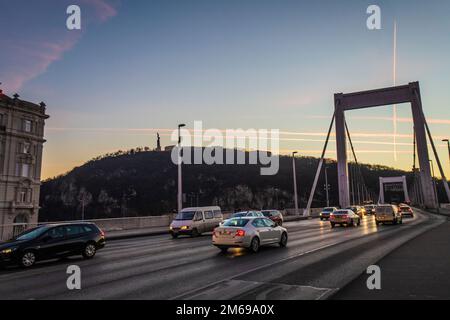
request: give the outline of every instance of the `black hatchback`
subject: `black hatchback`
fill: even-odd
[[[85,259],[90,259],[94,257],[97,251],[105,246],[105,233],[92,223],[71,223],[69,224],[52,224],[39,226],[26,231],[9,241],[0,244],[0,265],[14,264],[18,264],[24,267],[31,267],[38,261],[58,258],[62,258],[75,255],[82,255]]]

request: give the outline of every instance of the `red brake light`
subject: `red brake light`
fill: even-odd
[[[103,238],[105,236],[105,232],[104,231],[100,229],[100,234]]]
[[[245,235],[245,231],[243,230],[237,230],[235,234],[235,237],[244,237]]]

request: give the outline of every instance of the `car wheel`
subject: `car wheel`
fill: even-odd
[[[259,251],[260,243],[259,239],[256,237],[254,237],[251,242],[250,248],[253,253],[257,253]]]
[[[399,224],[403,224],[403,222],[402,217],[399,222]]]
[[[228,251],[228,247],[218,247],[221,251],[222,253],[226,253]]]
[[[282,235],[279,243],[280,247],[286,247],[287,245],[288,240],[288,236],[286,232],[282,232],[284,233]]]
[[[178,238],[178,234],[174,233],[171,233],[172,238],[174,239]]]
[[[323,218],[320,218],[321,221],[323,221]]]
[[[360,226],[361,224],[361,219],[358,219],[357,226]]]
[[[331,228],[335,228],[335,224],[333,223],[331,223]]]
[[[86,259],[91,259],[95,256],[97,248],[96,247],[94,243],[88,243],[84,248],[82,254],[82,256]]]
[[[21,266],[25,268],[27,268],[31,267],[35,264],[36,260],[36,254],[32,251],[25,251],[21,256],[19,261]]]
[[[197,229],[195,227],[192,231],[191,236],[194,237],[198,237],[200,235]]]

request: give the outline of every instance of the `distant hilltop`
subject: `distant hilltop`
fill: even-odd
[[[116,152],[97,157],[63,175],[44,181],[42,185],[40,201],[41,207],[39,217],[40,221],[50,221],[80,219],[83,206],[86,219],[132,216],[160,215],[173,212],[176,207],[177,183],[177,166],[171,162],[171,152],[159,152],[143,147],[130,150]],[[260,176],[260,165],[183,165],[183,176],[184,206],[209,205],[219,205],[224,210],[275,208],[281,209],[293,207],[292,157],[280,156],[279,173],[273,176]],[[299,200],[299,207],[305,207],[317,167],[319,159],[311,157],[301,157],[296,159]],[[368,186],[378,186],[378,177],[383,176],[393,176],[406,175],[410,178],[407,172],[377,165],[361,165],[361,170]],[[331,187],[330,194],[330,203],[335,206],[338,202],[336,161],[328,160],[328,180]],[[319,207],[325,205],[324,177],[322,173],[312,206]],[[377,195],[379,190],[369,190]]]

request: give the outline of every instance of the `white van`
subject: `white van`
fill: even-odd
[[[181,235],[188,235],[195,237],[207,232],[211,232],[223,222],[223,217],[220,206],[212,206],[210,207],[202,207],[184,208],[177,215],[170,225],[170,233],[174,239]]]

